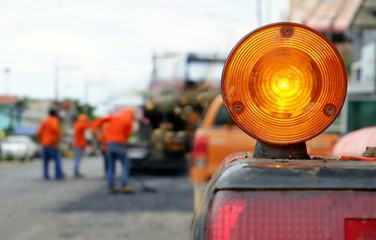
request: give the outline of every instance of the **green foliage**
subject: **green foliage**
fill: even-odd
[[[342,58],[343,61],[347,72],[350,73],[351,69],[352,59],[352,55],[350,54],[344,54],[343,53]]]
[[[76,115],[78,116],[80,114],[86,114],[90,120],[96,118],[95,114],[94,113],[95,107],[89,104],[86,104],[82,103],[77,99],[66,99],[64,100],[70,101],[75,105],[76,111]]]

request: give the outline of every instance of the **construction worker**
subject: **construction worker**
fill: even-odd
[[[90,127],[90,123],[88,120],[87,116],[84,114],[80,114],[75,122],[73,126],[74,132],[73,153],[74,151],[74,177],[77,178],[82,178],[83,176],[80,172],[79,168],[81,160],[83,156],[85,148],[87,144],[85,134],[86,129]]]
[[[128,157],[127,156],[126,148],[125,144],[132,132],[134,115],[132,108],[125,108],[121,113],[117,114],[110,115],[107,119],[106,139],[107,143],[107,155],[109,163],[107,175],[109,192],[114,193],[119,192],[115,187],[115,177],[116,173],[115,168],[117,158],[121,162],[122,170],[120,181],[121,187],[120,191],[124,193],[133,193],[133,188],[128,185],[129,170],[130,166]]]
[[[108,126],[107,128],[107,123],[104,123],[109,119],[103,118],[97,118],[92,121],[91,128],[92,135],[93,135],[95,140],[100,144],[100,149],[103,157],[103,161],[104,177],[107,178],[108,166],[108,158],[106,153],[107,143],[107,136],[106,138]]]
[[[43,148],[42,152],[43,166],[43,178],[47,180],[51,179],[50,178],[49,173],[49,160],[52,158],[55,162],[55,177],[58,181],[64,178],[64,175],[62,170],[62,166],[60,154],[58,147],[60,142],[61,137],[60,122],[57,113],[54,109],[51,109],[47,118],[43,120],[38,130],[37,135]]]

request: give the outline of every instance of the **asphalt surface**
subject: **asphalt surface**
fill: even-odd
[[[63,165],[67,178],[62,181],[51,180],[47,181],[42,180],[41,175],[42,168],[40,160],[21,164],[0,163],[0,240],[18,240],[25,239],[30,240],[65,239],[104,239],[108,240],[117,239],[157,240],[161,239],[189,239],[190,235],[189,231],[192,217],[193,198],[192,193],[192,187],[187,176],[183,174],[163,175],[140,172],[131,176],[130,183],[135,188],[135,194],[109,194],[104,179],[101,159],[97,158],[83,160],[81,165],[82,173],[86,176],[82,179],[75,179],[71,177],[73,168],[71,160],[64,160]]]

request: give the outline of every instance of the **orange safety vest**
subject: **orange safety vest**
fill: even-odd
[[[61,136],[61,132],[59,124],[59,120],[58,117],[53,116],[49,116],[43,121],[42,122],[38,130],[38,131],[37,135],[40,140],[41,145],[44,146],[51,146],[55,145],[55,146],[59,143]]]
[[[90,123],[87,119],[86,115],[82,114],[81,114],[75,122],[73,127],[74,129],[74,138],[73,147],[84,148],[85,148],[87,143],[86,144],[85,131],[89,126],[90,128]]]
[[[133,123],[133,110],[130,108],[126,108],[119,114],[109,116],[107,124],[108,124],[108,130],[107,128],[106,138],[107,142],[126,143],[126,142],[132,133]]]

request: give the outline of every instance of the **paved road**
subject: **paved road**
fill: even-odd
[[[101,160],[93,158],[84,160],[81,166],[85,179],[73,179],[70,174],[72,169],[72,160],[64,160],[64,169],[68,176],[64,181],[42,181],[41,176],[41,163],[37,160],[31,163],[19,164],[0,164],[0,240],[58,240],[103,239],[110,240],[114,239],[157,240],[189,239],[189,230],[192,217],[192,187],[187,176],[176,176],[140,175],[141,179],[150,187],[157,190],[157,192],[143,192],[141,181],[134,174],[131,178],[131,185],[135,187],[136,193],[129,195],[118,194],[114,195],[109,195],[106,188],[106,182],[103,178]]]

